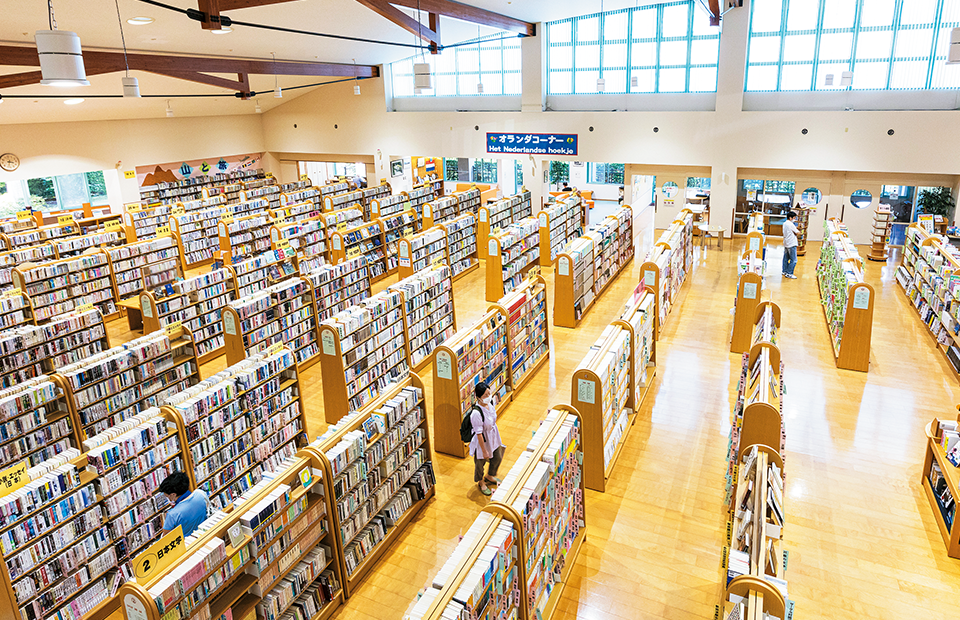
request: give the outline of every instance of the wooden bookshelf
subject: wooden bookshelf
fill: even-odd
[[[810,215],[816,211],[815,207],[797,205],[793,210],[797,213],[797,217],[795,223],[798,229],[798,240],[797,257],[806,255],[806,245],[808,238],[808,233],[810,222]]]
[[[237,179],[224,183],[202,187],[200,197],[208,200],[215,197],[221,197],[225,199],[228,204],[235,204],[241,201],[240,195],[243,189],[243,183],[241,179]]]
[[[604,291],[634,257],[634,241],[632,225],[632,210],[628,207],[621,207],[612,215],[586,230],[582,236],[570,242],[557,259],[557,270],[555,282],[555,296],[553,322],[556,327],[576,327]]]
[[[140,293],[140,302],[144,333],[148,334],[179,324],[189,329],[199,363],[203,364],[223,353],[224,341],[221,318],[223,310],[235,297],[235,284],[233,271],[222,268],[171,283],[172,292],[168,292],[166,288]]]
[[[870,252],[867,256],[868,260],[877,261],[887,261],[887,245],[889,241],[893,218],[893,214],[887,205],[876,208],[873,216],[871,246]]]
[[[64,216],[64,222],[55,224],[40,226],[36,228],[0,235],[0,239],[7,250],[15,250],[52,242],[66,238],[78,236],[82,233],[79,227],[71,216]]]
[[[389,183],[384,179],[377,185],[361,188],[362,202],[364,206],[365,216],[368,220],[373,218],[372,211],[372,204],[374,200],[377,200],[391,195],[392,189]]]
[[[929,501],[939,529],[944,540],[948,557],[960,558],[960,528],[955,527],[956,500],[960,495],[960,474],[957,467],[949,460],[945,450],[951,442],[951,433],[944,432],[940,420],[936,419],[925,427],[927,438],[924,463],[921,475],[921,485]]]
[[[459,198],[454,194],[450,194],[436,199],[423,205],[422,210],[423,228],[428,229],[447,221],[454,219],[459,213]]]
[[[259,169],[248,169],[234,172],[205,176],[197,176],[173,182],[166,182],[140,188],[141,201],[152,203],[171,204],[179,202],[205,199],[209,197],[202,192],[205,188],[232,182],[238,183],[243,180],[263,177],[263,171]]]
[[[291,248],[285,249],[269,250],[225,267],[232,272],[235,286],[235,293],[237,299],[253,294],[279,282],[299,275],[295,263],[295,255]]]
[[[108,321],[119,316],[115,302],[108,256],[95,248],[80,256],[37,263],[26,263],[14,268],[12,274],[14,286],[23,290],[30,298],[36,320],[40,323],[47,321],[62,313],[91,304],[97,307]]]
[[[271,247],[270,229],[273,224],[272,218],[265,214],[256,214],[238,217],[225,217],[218,223],[219,253],[214,255],[225,265],[230,265],[266,251]]]
[[[219,249],[219,222],[224,217],[233,215],[232,206],[222,205],[195,211],[188,211],[183,214],[171,216],[169,222],[171,233],[178,246],[184,269],[189,269],[213,263],[215,259],[215,254]]]
[[[37,325],[30,299],[20,288],[8,288],[0,293],[0,330],[6,330],[23,325]]]
[[[448,260],[453,273],[454,281],[479,268],[478,246],[476,233],[477,229],[476,215],[472,213],[466,213],[440,226],[446,231],[448,246]]]
[[[626,406],[636,414],[639,410],[655,378],[657,366],[657,335],[655,329],[655,320],[656,298],[653,291],[639,283],[627,300],[623,310],[614,324],[628,331],[631,335],[630,360],[630,380],[632,389]]]
[[[123,230],[127,244],[147,240],[155,237],[158,227],[169,226],[170,217],[175,214],[175,210],[181,213],[186,212],[182,206],[160,205],[144,208],[140,204],[126,205],[122,218]]]
[[[113,230],[109,232],[99,232],[56,239],[51,242],[56,252],[58,258],[66,258],[78,256],[90,249],[113,247],[119,246],[125,243],[125,238],[121,231]]]
[[[323,321],[353,305],[357,305],[364,299],[371,295],[371,286],[365,256],[353,257],[335,265],[324,265],[303,274],[304,278],[309,279],[313,287],[316,299],[317,321]]]
[[[29,469],[74,447],[79,449],[80,443],[62,392],[52,377],[46,374],[38,374],[8,386],[10,374],[6,372],[3,377],[5,387],[0,392],[2,403],[3,420],[0,424],[4,438],[0,443],[0,466],[5,469],[24,463]],[[0,339],[8,341],[9,331],[0,332]]]
[[[249,488],[229,512],[217,511],[203,523],[197,533],[185,539],[183,555],[165,568],[150,575],[140,583],[131,580],[122,586],[117,598],[123,600],[124,620],[159,620],[173,613],[181,617],[242,618],[269,613],[278,618],[295,609],[301,616],[319,620],[328,620],[344,602],[343,581],[334,532],[330,525],[332,511],[330,482],[319,458],[311,452],[304,451],[284,460],[273,476]]]
[[[13,288],[12,272],[14,267],[26,263],[44,262],[56,259],[56,253],[51,243],[44,243],[26,247],[16,250],[8,250],[0,252],[0,293]]]
[[[461,458],[467,457],[466,447],[461,440],[459,432],[462,420],[475,404],[474,386],[481,381],[487,382],[493,392],[499,417],[512,399],[508,383],[509,377],[508,316],[498,309],[491,309],[476,322],[462,328],[450,338],[437,347],[433,369],[435,449],[440,452]]]
[[[491,235],[496,233],[509,225],[532,215],[531,195],[528,190],[522,189],[520,193],[501,200],[491,205],[479,205],[477,210],[478,222],[478,246],[479,258],[486,259],[489,239]]]
[[[407,199],[403,202],[409,202],[412,209],[416,212],[418,220],[422,222],[423,216],[423,205],[439,197],[435,193],[429,182],[414,187],[413,189],[405,193]]]
[[[365,578],[435,494],[435,479],[423,384],[415,373],[406,373],[391,386],[361,409],[330,428],[304,451],[317,452],[323,462],[325,476],[331,480],[331,519],[347,597],[353,596]]]
[[[81,441],[85,440],[136,415],[140,411],[200,382],[199,366],[190,334],[174,324],[163,331],[149,334],[60,368],[55,377],[65,395]]]
[[[821,247],[821,255],[817,267],[817,273],[821,302],[834,354],[838,368],[867,372],[869,367],[870,347],[875,292],[873,286],[864,281],[863,262],[839,220],[832,219],[824,222],[824,240]]]
[[[386,290],[340,312],[320,323],[321,359],[325,420],[332,424],[351,412],[361,409],[379,397],[390,384],[401,380],[409,371],[411,365],[408,337],[409,333],[403,294],[398,291]]]
[[[445,265],[434,265],[417,272],[388,287],[388,290],[401,292],[404,296],[405,312],[407,320],[407,334],[412,368],[415,372],[419,372],[432,361],[435,348],[450,337],[456,332],[456,317],[450,268]]]
[[[159,288],[172,283],[183,276],[179,247],[168,232],[162,236],[156,236],[152,239],[134,242],[115,248],[104,249],[103,252],[108,256],[109,260],[115,299],[122,301],[139,297],[140,292]]]
[[[339,229],[331,233],[330,245],[331,249],[331,263],[336,264],[348,258],[362,256],[366,258],[369,275],[372,283],[382,280],[391,275],[396,268],[395,257],[387,255],[384,229],[381,220],[374,220],[351,228]]]
[[[401,211],[390,215],[382,216],[378,218],[382,225],[384,230],[384,238],[386,243],[387,255],[397,257],[398,255],[398,243],[401,238],[408,237],[415,235],[420,228],[414,210]]]
[[[363,202],[363,192],[360,190],[349,190],[348,190],[323,196],[323,210],[328,212],[350,208],[358,208],[363,212],[365,220],[368,219],[369,207],[365,208]]]
[[[546,206],[537,213],[540,227],[540,267],[553,267],[561,251],[574,239],[582,235],[581,214],[582,207],[580,196],[576,194],[572,194],[566,197]]]
[[[281,188],[276,184],[274,179],[270,179],[275,183],[262,185],[252,188],[247,187],[248,183],[244,183],[244,188],[239,195],[239,199],[241,203],[255,200],[263,200],[268,202],[267,209],[279,209],[281,206]]]
[[[663,233],[658,241],[646,256],[645,261],[641,266],[640,280],[644,285],[652,288],[657,298],[658,308],[656,330],[659,335],[673,307],[678,300],[682,287],[692,266],[692,214],[685,209],[680,211],[680,217]]]
[[[271,209],[271,215],[276,218],[282,215],[295,218],[304,217],[317,217],[322,211],[322,201],[319,188],[311,187],[304,187],[296,189],[283,190],[280,195],[280,206],[276,209]]]
[[[398,271],[400,278],[406,278],[432,265],[440,263],[450,266],[449,243],[447,229],[442,226],[435,226],[409,237],[399,239],[397,243],[398,261]]]
[[[285,223],[275,222],[270,228],[271,250],[278,250],[289,246],[295,253],[295,260],[297,268],[300,273],[307,273],[316,269],[328,262],[329,258],[329,251],[327,243],[327,232],[322,217],[318,216],[306,218],[298,217]]]
[[[486,301],[495,302],[512,290],[522,282],[530,270],[535,268],[539,271],[540,240],[538,219],[533,217],[527,217],[505,227],[499,233],[491,235],[487,243],[486,276]]]
[[[31,210],[18,211],[15,216],[0,218],[0,234],[8,234],[27,231],[35,229],[39,226]]]
[[[300,370],[305,370],[317,362],[319,354],[316,301],[313,287],[309,279],[296,277],[282,281],[254,294],[231,301],[224,309],[222,316],[227,363],[231,365],[239,363],[251,353],[259,353],[278,343],[284,344],[293,352]]]
[[[745,250],[738,262],[738,282],[735,297],[734,318],[731,336],[731,344],[730,351],[734,353],[746,353],[752,344],[752,333],[756,318],[756,309],[760,302],[762,294],[765,263],[762,250],[757,252]]]
[[[413,207],[411,200],[407,192],[402,192],[398,194],[385,195],[371,200],[371,219],[382,219],[390,216],[394,216],[404,212],[410,212],[414,214],[414,220],[418,231],[420,228],[421,217]]]
[[[495,310],[507,317],[508,331],[508,350],[509,372],[507,380],[511,393],[511,399],[534,376],[536,371],[548,360],[550,351],[549,324],[547,317],[546,282],[542,275],[531,275],[514,290],[489,307],[490,312]]]
[[[321,216],[327,231],[328,239],[332,240],[333,233],[336,231],[342,231],[360,226],[364,223],[362,209],[354,206],[346,209],[328,212],[324,212]]]
[[[716,616],[721,620],[734,620],[738,618],[745,620],[764,620],[768,618],[786,618],[786,603],[784,597],[778,588],[763,579],[751,576],[741,576],[730,582],[724,590],[724,599],[722,605],[718,607]]]
[[[341,194],[350,191],[351,187],[351,184],[345,181],[338,181],[326,184],[317,188],[320,193],[321,199],[321,203],[324,204],[324,209],[327,210],[325,206],[326,202],[323,198],[337,194]]]

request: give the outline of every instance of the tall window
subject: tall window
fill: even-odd
[[[497,168],[497,160],[493,159],[473,159],[471,162],[471,182],[477,183],[496,184],[498,179]]]
[[[623,185],[624,173],[624,164],[608,163],[596,163],[588,162],[588,183],[595,184],[606,184]]]
[[[716,92],[719,51],[719,28],[709,26],[709,19],[693,0],[683,0],[572,18],[547,24],[547,51],[548,95],[598,93],[597,79],[605,79],[604,93]],[[631,85],[633,77],[637,77],[637,86]]]
[[[459,175],[458,160],[455,158],[444,158],[444,179],[448,181],[459,181]]]
[[[499,34],[472,40],[469,44],[449,48],[436,55],[429,54],[419,55],[389,64],[393,80],[394,97],[433,96],[474,96],[517,95],[521,94],[521,62],[520,39],[515,36]],[[414,87],[413,64],[425,61],[431,65],[434,88],[416,93]],[[478,92],[478,83],[483,83],[483,93]]]
[[[746,86],[747,91],[874,90],[903,89],[943,89],[960,87],[960,66],[945,64],[952,28],[960,26],[960,0],[758,0],[752,2]],[[852,79],[848,85],[843,78],[843,72],[852,72]]]

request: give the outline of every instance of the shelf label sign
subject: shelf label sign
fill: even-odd
[[[561,256],[558,261],[558,274],[561,276],[568,276],[570,271],[570,259],[565,256]]]
[[[578,155],[578,134],[546,133],[518,133],[514,132],[500,133],[487,132],[486,137],[486,153],[540,154],[563,155]]]
[[[577,392],[579,401],[591,404],[595,404],[595,398],[596,384],[591,380],[587,380],[578,378]]]
[[[140,599],[131,594],[126,594],[124,597],[124,607],[125,615],[128,620],[148,620],[148,617],[146,607]]]
[[[486,222],[488,221],[488,217],[487,210],[486,208],[481,208],[478,212],[478,217],[480,222]]]
[[[235,550],[240,548],[244,541],[245,537],[243,534],[241,525],[238,521],[228,529],[228,535],[230,539],[231,545]]]
[[[757,283],[747,282],[749,283],[744,283],[744,299],[757,299]]]
[[[930,214],[926,214],[918,216],[918,222],[925,231],[930,234],[934,234],[934,216]]]
[[[123,226],[120,220],[112,220],[105,223],[104,226],[105,232],[113,232],[121,230]]]
[[[548,214],[544,212],[540,212],[542,213],[539,213],[539,225],[542,227],[546,227],[548,224]]]
[[[643,280],[644,286],[655,287],[656,285],[656,272],[653,270],[645,270],[643,275],[645,276]]]
[[[494,239],[490,239],[488,243],[488,254],[491,256],[498,256],[498,247],[496,242]]]
[[[0,496],[6,495],[13,492],[26,485],[31,480],[27,472],[28,466],[28,460],[23,460],[17,464],[0,471]]]
[[[750,244],[750,251],[753,252],[759,251],[760,247],[760,238],[755,236],[750,238],[749,242]]]
[[[148,295],[143,295],[140,299],[141,305],[141,309],[142,315],[149,318],[153,317],[152,305],[150,303]]]
[[[68,213],[70,214],[58,216],[58,224],[62,226],[71,226],[75,224],[74,217],[72,213]]]
[[[335,338],[333,333],[329,330],[325,330],[321,332],[321,339],[322,351],[324,355],[336,356]]]
[[[32,212],[29,210],[25,210],[23,211],[17,211],[16,215],[18,221],[28,220],[32,218]]]
[[[853,309],[868,309],[870,300],[870,289],[861,286],[855,290],[853,298]]]
[[[134,560],[134,570],[137,582],[142,585],[147,583],[153,575],[164,569],[184,554],[185,548],[181,525],[162,537]]]
[[[223,317],[224,331],[229,335],[236,335],[236,327],[233,315],[228,312],[224,312],[222,316]]]
[[[437,371],[438,378],[453,380],[452,363],[450,353],[446,351],[437,351],[436,357]]]

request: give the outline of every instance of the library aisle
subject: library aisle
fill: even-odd
[[[786,372],[787,477],[785,507],[790,523],[783,546],[791,551],[786,574],[797,619],[831,618],[952,617],[960,581],[960,561],[949,559],[919,480],[926,439],[923,428],[934,416],[950,415],[960,398],[960,389],[897,286],[890,265],[867,263],[867,278],[878,290],[870,372],[837,370],[821,311],[815,275],[817,247],[800,259],[795,282],[780,279],[780,247],[771,247],[764,299],[771,295],[784,311],[779,346],[789,363]],[[724,477],[731,408],[740,368],[740,356],[729,353],[730,313],[741,242],[728,244],[725,250],[695,248],[696,267],[660,337],[655,388],[645,400],[604,493],[587,491],[587,537],[553,619],[711,618],[720,599],[720,553],[725,540]],[[345,620],[400,620],[422,587],[433,577],[487,501],[472,482],[473,462],[436,454],[437,494],[334,618]],[[551,357],[502,415],[498,424],[507,449],[501,473],[510,469],[550,404],[570,402],[570,377],[588,349],[620,311],[625,298],[638,282],[641,260],[632,261],[575,329],[551,328]],[[483,267],[454,283],[458,325],[470,324],[485,312]],[[317,365],[301,373],[311,439],[326,427]],[[124,320],[109,323],[111,343],[132,339]],[[201,367],[206,378],[226,365],[223,357]],[[428,410],[432,412],[431,372],[423,371]],[[547,269],[548,303],[553,303],[553,273]],[[395,275],[373,286],[375,292],[396,281]]]

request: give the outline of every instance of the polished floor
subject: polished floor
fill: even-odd
[[[764,296],[779,303],[784,313],[780,345],[785,363],[787,455],[785,548],[790,552],[786,576],[798,619],[955,617],[960,580],[960,561],[949,558],[919,481],[925,443],[923,427],[933,416],[955,416],[960,389],[893,277],[893,266],[868,262],[867,274],[877,291],[870,373],[836,370],[819,302],[814,271],[819,248],[813,243],[797,267],[798,281],[780,278],[780,247],[771,247]],[[712,618],[720,593],[720,558],[726,516],[722,508],[727,438],[740,356],[728,353],[738,240],[722,250],[696,248],[695,267],[658,343],[658,374],[619,459],[607,493],[587,492],[587,537],[554,619]],[[335,618],[342,620],[399,620],[450,553],[458,539],[487,501],[472,483],[472,462],[436,455],[437,494]],[[570,402],[570,377],[584,354],[620,309],[639,277],[639,259],[628,266],[576,329],[551,328],[551,358],[500,417],[500,432],[508,447],[502,471],[511,466],[549,405]],[[458,326],[468,325],[485,311],[482,268],[454,284]],[[313,438],[324,429],[319,365],[301,377]],[[114,345],[134,337],[122,319],[109,326]],[[222,358],[203,366],[204,378],[225,366]],[[430,368],[422,372],[431,408]],[[546,274],[552,304],[552,274]]]

